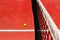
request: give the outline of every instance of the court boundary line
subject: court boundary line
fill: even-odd
[[[0,29],[0,32],[34,32],[36,30],[32,29],[20,29],[22,30],[14,29],[16,30],[10,29],[12,30],[8,29],[7,30],[5,29]]]

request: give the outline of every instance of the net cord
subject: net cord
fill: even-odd
[[[54,22],[53,20],[46,9],[41,1],[42,0],[37,0],[37,2],[43,13],[42,14],[46,21],[46,23],[49,29],[51,35],[53,39],[54,40],[60,40],[59,36],[60,38],[60,36],[57,26]]]

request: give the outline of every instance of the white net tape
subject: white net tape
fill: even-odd
[[[40,1],[42,0],[37,0],[37,2],[43,13],[42,13],[45,20],[46,20],[46,25],[47,23],[48,28],[53,39],[54,40],[60,40],[60,37],[59,39],[60,35],[58,32],[58,29],[56,25],[50,16],[48,12],[43,5],[44,4]],[[42,29],[42,31],[43,31],[43,30]],[[45,30],[44,29],[44,31],[45,31]]]

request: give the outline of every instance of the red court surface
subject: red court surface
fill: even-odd
[[[0,40],[35,40],[34,37],[34,32],[1,32],[0,35]]]
[[[34,27],[34,19],[33,21],[34,17],[33,19],[32,5],[31,0],[0,0],[0,29],[33,29]],[[26,24],[26,26],[23,25]]]
[[[33,12],[32,12],[32,4],[31,4],[31,0],[0,0],[0,40],[35,40],[35,32],[34,31],[31,31],[31,32],[27,32],[28,30],[34,30],[34,20],[33,19],[35,19],[33,18]],[[19,31],[19,32],[16,32],[16,31],[15,32],[11,32],[12,30],[17,30],[18,29],[18,30],[24,30],[23,32],[22,31],[21,32]],[[4,31],[4,30],[7,30],[6,32],[1,32],[2,29]],[[9,33],[8,30],[11,30]],[[25,31],[26,29],[27,31]],[[25,31],[25,32],[24,31]]]
[[[60,0],[41,0],[44,6],[47,10],[55,23],[56,24],[58,29],[60,29]]]

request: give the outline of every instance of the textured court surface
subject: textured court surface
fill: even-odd
[[[60,0],[41,0],[43,4],[49,13],[53,20],[57,26],[58,29],[60,29]]]
[[[14,30],[12,29],[17,30],[17,29],[20,30],[24,30],[22,29],[26,30],[24,29],[29,30],[27,29],[32,30],[33,29],[34,31],[34,22],[33,18],[34,20],[33,16],[32,7],[31,0],[0,0],[0,30]],[[24,32],[25,31],[21,32],[15,32],[17,31],[13,32],[0,32],[0,40],[35,40],[34,32],[26,32],[28,31]]]
[[[34,37],[34,32],[0,32],[0,40],[35,40]]]
[[[33,14],[32,9],[32,5],[31,7],[32,3],[31,5],[31,0],[0,0],[0,29],[33,29],[34,27]],[[28,25],[25,27],[24,28],[24,23]]]

